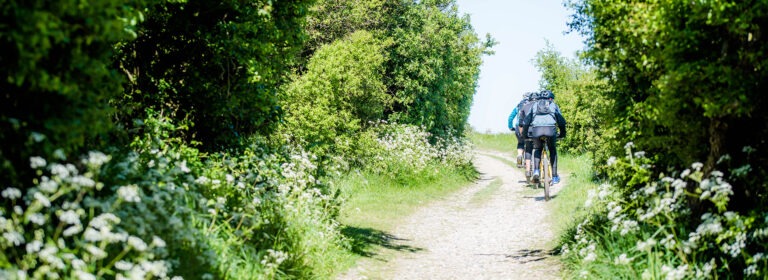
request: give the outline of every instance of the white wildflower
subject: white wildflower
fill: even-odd
[[[100,248],[90,244],[89,244],[85,246],[86,251],[95,259],[93,260],[98,260],[103,259],[107,257],[107,253],[103,250]]]
[[[669,249],[673,248],[677,241],[672,234],[670,234],[658,242],[662,245]]]
[[[103,213],[93,219],[89,222],[89,226],[90,226],[96,229],[99,229],[107,227],[112,224],[120,223],[120,219],[118,217],[111,213]]]
[[[644,157],[645,155],[645,151],[637,151],[639,152],[635,152],[634,155],[635,157],[640,158]]]
[[[111,157],[101,152],[97,151],[90,151],[87,158],[83,160],[83,164],[84,163],[97,168],[101,166],[105,163],[109,161]]]
[[[95,280],[97,279],[95,275],[91,274],[91,273],[79,270],[76,270],[74,273],[78,280]]]
[[[234,176],[230,175],[231,174],[226,174],[226,180],[228,183],[232,183],[234,180]]]
[[[191,170],[187,167],[187,163],[185,159],[184,161],[181,162],[179,166],[181,171],[185,173],[189,173]]]
[[[33,196],[34,196],[35,200],[39,202],[42,205],[47,208],[51,206],[51,204],[49,198],[39,192],[35,192]]]
[[[130,270],[134,266],[132,263],[122,260],[121,260],[116,263],[115,264],[115,268],[119,270],[126,271]]]
[[[764,254],[761,252],[762,253],[757,253],[754,255],[753,256],[754,261],[756,262],[762,260],[764,258]]]
[[[151,246],[159,248],[163,248],[166,247],[166,244],[164,240],[157,236],[153,236]]]
[[[633,259],[634,258],[628,258],[626,253],[625,253],[623,254],[622,254],[614,260],[614,264],[619,265],[626,265],[630,263]]]
[[[75,259],[71,260],[72,267],[78,270],[80,270],[86,266],[86,264],[83,260],[79,259]]]
[[[55,181],[51,180],[46,176],[43,176],[39,185],[38,184],[38,189],[42,191],[43,192],[50,194],[55,193],[58,189],[59,184]]]
[[[93,179],[83,176],[78,175],[76,176],[71,177],[70,182],[74,185],[89,188],[96,186],[96,182]]]
[[[130,185],[126,186],[121,186],[117,191],[118,196],[124,201],[129,202],[140,202],[141,198],[139,194],[139,190],[138,186],[134,185]]]
[[[609,157],[607,161],[607,165],[610,166],[614,165],[617,161],[617,158],[613,156],[612,156],[610,157]]]
[[[204,176],[201,176],[195,180],[195,183],[202,185],[206,185],[210,183],[210,179]]]
[[[74,210],[70,210],[64,211],[59,210],[57,213],[58,218],[63,222],[70,225],[79,224],[81,223],[80,219],[80,215],[75,212]]]
[[[597,257],[595,252],[589,252],[586,257],[584,257],[583,261],[586,262],[591,262],[597,259],[595,258]]]
[[[168,269],[164,261],[142,261],[139,265],[141,266],[143,270],[152,275],[161,278],[165,277],[167,273]]]
[[[22,195],[21,191],[19,189],[11,187],[7,188],[0,193],[2,196],[3,197],[10,200],[14,200],[21,197]]]
[[[32,254],[36,253],[40,251],[42,247],[42,242],[38,240],[35,240],[31,242],[26,244],[26,250],[27,254]]]
[[[644,251],[652,249],[655,244],[656,244],[656,240],[652,238],[647,239],[649,240],[643,241],[638,241],[636,245],[637,250],[640,251]]]
[[[633,147],[634,147],[634,143],[630,141],[631,142],[627,142],[624,147],[625,149],[629,149]]]
[[[677,267],[672,267],[665,265],[662,266],[662,274],[666,275],[665,279],[668,280],[679,280],[683,279],[687,276],[688,264]]]
[[[58,251],[59,251],[57,247],[49,244],[44,247],[38,254],[39,258],[54,267],[61,269],[63,269],[65,266],[64,262],[57,256]]]
[[[38,169],[46,166],[47,164],[46,160],[41,157],[36,156],[30,158],[30,167],[34,169]]]
[[[69,227],[62,232],[63,236],[68,237],[76,234],[82,232],[83,228],[81,224],[76,224],[74,225]]]
[[[88,227],[85,231],[83,237],[86,241],[95,242],[103,240],[104,238],[100,232],[90,227]]]
[[[691,173],[691,170],[690,169],[686,169],[680,174],[680,178],[684,178],[688,177]]]
[[[751,265],[744,269],[744,273],[746,276],[750,276],[758,274],[757,273],[757,266],[754,264]]]
[[[147,248],[147,244],[141,239],[137,237],[133,236],[129,236],[127,241],[129,246],[130,246],[140,252],[144,252]]]
[[[704,165],[700,162],[696,162],[692,164],[692,168],[696,171],[700,171],[703,166]]]
[[[68,178],[70,175],[70,170],[64,165],[55,163],[50,166],[51,172],[51,174],[60,178]]]

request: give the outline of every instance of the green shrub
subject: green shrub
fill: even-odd
[[[355,135],[371,122],[378,121],[384,117],[384,112],[390,108],[391,100],[382,81],[384,57],[383,50],[387,43],[376,39],[370,32],[359,31],[346,38],[320,48],[310,60],[306,73],[287,86],[281,104],[285,111],[285,121],[280,134],[289,137],[288,141],[306,147],[310,151],[322,157],[336,155],[344,157],[351,154],[355,139]]]

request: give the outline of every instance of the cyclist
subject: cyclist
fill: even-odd
[[[524,146],[524,141],[522,136],[522,132],[519,127],[520,127],[519,122],[521,116],[520,111],[521,112],[523,106],[528,102],[532,92],[527,92],[523,94],[523,98],[513,110],[510,115],[508,119],[508,126],[509,130],[514,132],[517,140],[517,166],[522,168],[523,164],[523,159],[522,161]]]
[[[521,133],[521,137],[524,143],[524,162],[526,173],[526,177],[530,177],[532,172],[531,173],[530,163],[532,155],[532,139],[528,138],[526,133],[523,133],[523,121],[530,112],[532,107],[536,103],[532,101],[534,101],[538,98],[539,92],[533,92],[528,95],[528,99],[520,110],[518,118],[519,118],[518,129]]]
[[[564,138],[566,135],[565,125],[566,121],[562,115],[559,108],[554,102],[555,94],[548,90],[545,90],[539,93],[538,99],[534,103],[529,114],[527,114],[523,120],[524,132],[527,136],[533,140],[533,164],[534,168],[532,176],[534,181],[539,179],[540,172],[538,168],[541,159],[542,147],[542,138],[545,138],[550,152],[553,173],[552,184],[557,184],[560,180],[557,169],[557,161],[556,138]],[[559,129],[559,134],[556,130]]]

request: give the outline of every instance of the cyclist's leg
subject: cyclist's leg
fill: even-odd
[[[533,144],[532,139],[526,138],[525,137],[524,144],[525,142],[524,150],[525,164],[526,172],[532,172],[531,163],[532,156]]]
[[[517,151],[517,160],[518,168],[522,163],[523,152],[524,146],[524,138],[522,137],[520,129],[516,127],[515,130],[515,134],[517,141],[517,147],[516,145]]]
[[[552,173],[553,177],[558,176],[557,167],[557,158],[556,141],[556,137],[548,137],[547,143],[549,151],[549,155],[552,167]]]
[[[536,137],[532,139],[533,147],[533,163],[534,173],[538,168],[540,163],[542,151],[542,142],[541,138],[537,137]]]

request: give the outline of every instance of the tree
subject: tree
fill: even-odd
[[[112,109],[108,100],[120,94],[122,77],[110,64],[116,43],[131,39],[131,31],[141,14],[131,1],[107,0],[84,4],[80,1],[61,0],[53,1],[0,1],[0,62],[3,66],[0,70],[0,90],[0,143],[0,182],[9,186],[23,186],[29,184],[30,168],[30,156],[41,156],[52,160],[55,153],[59,158],[76,154],[88,142],[110,131]]]
[[[607,129],[606,124],[607,110],[610,106],[610,99],[601,98],[601,93],[608,87],[604,79],[599,79],[595,69],[582,64],[577,60],[564,57],[557,51],[551,43],[547,42],[545,48],[537,52],[533,62],[537,69],[541,72],[540,89],[548,89],[556,94],[556,101],[567,121],[567,127],[568,137],[558,142],[559,146],[565,150],[578,153],[590,151],[599,158],[607,158],[608,156],[600,152],[599,148],[607,139],[611,139],[615,133],[615,130]]]
[[[768,84],[768,43],[764,32],[768,27],[768,3],[764,1],[649,1],[591,0],[571,3],[577,12],[571,26],[588,37],[589,48],[584,55],[598,68],[601,76],[609,80],[612,88],[603,96],[614,101],[610,118],[612,127],[618,130],[617,138],[610,145],[614,151],[625,142],[632,141],[656,157],[655,172],[660,173],[671,167],[682,167],[696,161],[704,161],[704,170],[708,173],[716,170],[739,169],[751,172],[733,172],[730,179],[736,188],[737,205],[743,210],[765,205],[765,180],[768,155],[768,144],[763,141],[768,135],[765,92]]]
[[[481,42],[473,30],[468,16],[459,16],[455,1],[449,0],[436,1],[404,2],[407,8],[401,14],[396,16],[395,27],[387,31],[389,35],[395,42],[390,51],[388,70],[391,75],[386,81],[390,92],[395,98],[395,106],[390,117],[396,121],[423,126],[436,137],[457,136],[461,134],[466,124],[479,76],[479,67],[482,63],[481,55],[491,53],[486,51],[495,44],[489,36],[485,42]]]
[[[231,0],[210,1],[193,0],[189,1],[161,1],[149,6],[145,21],[139,26],[137,39],[121,47],[121,54],[117,62],[130,80],[125,96],[117,102],[126,108],[121,115],[122,122],[129,123],[136,117],[143,115],[143,108],[168,111],[177,120],[189,119],[195,124],[186,140],[201,141],[206,149],[218,149],[229,146],[254,133],[268,134],[273,131],[281,113],[278,106],[277,89],[286,79],[290,63],[300,49],[304,39],[303,25],[311,0],[297,1],[271,1],[263,0],[247,3]]]

